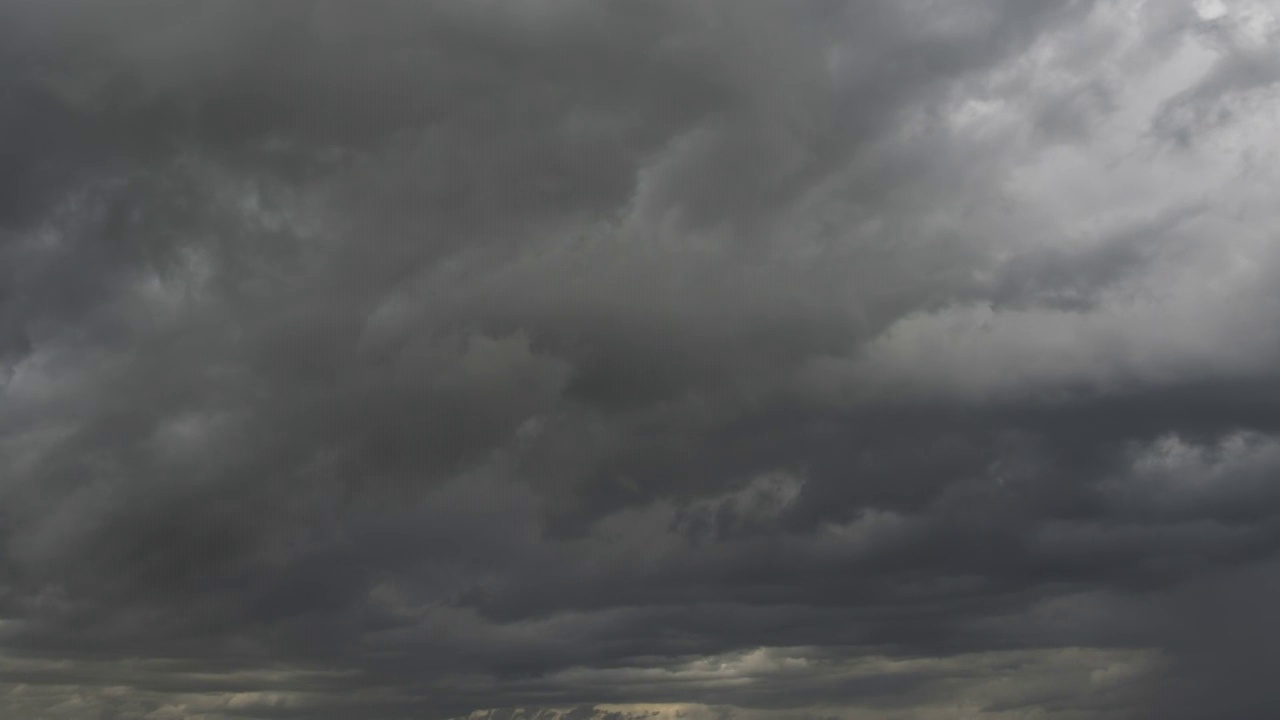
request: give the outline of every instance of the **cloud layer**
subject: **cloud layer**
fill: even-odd
[[[37,718],[449,718],[593,720],[644,718],[1272,718],[1280,588],[1280,210],[1280,59],[1277,3],[1110,0],[823,2],[260,2],[11,0],[0,5],[0,690],[3,714]]]

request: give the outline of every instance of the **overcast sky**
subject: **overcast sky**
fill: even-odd
[[[0,717],[27,720],[474,720],[1275,720],[1280,711],[1280,90],[1280,0],[314,0],[0,0]]]

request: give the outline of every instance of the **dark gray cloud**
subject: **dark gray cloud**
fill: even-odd
[[[908,718],[1271,718],[1280,516],[1279,257],[1276,252],[1277,10],[1275,3],[1009,2],[311,2],[7,1],[0,6],[0,707],[10,716],[107,719],[450,718],[541,720]]]

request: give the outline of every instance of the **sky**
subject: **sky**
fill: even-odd
[[[319,0],[0,0],[0,717],[46,720],[1264,720],[1280,717],[1280,322],[1280,2],[1270,0]]]

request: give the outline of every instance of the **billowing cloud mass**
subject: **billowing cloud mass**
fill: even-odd
[[[0,0],[0,716],[41,720],[944,720],[1268,720],[1280,716],[1280,369],[1280,4],[1272,0],[360,0]]]

